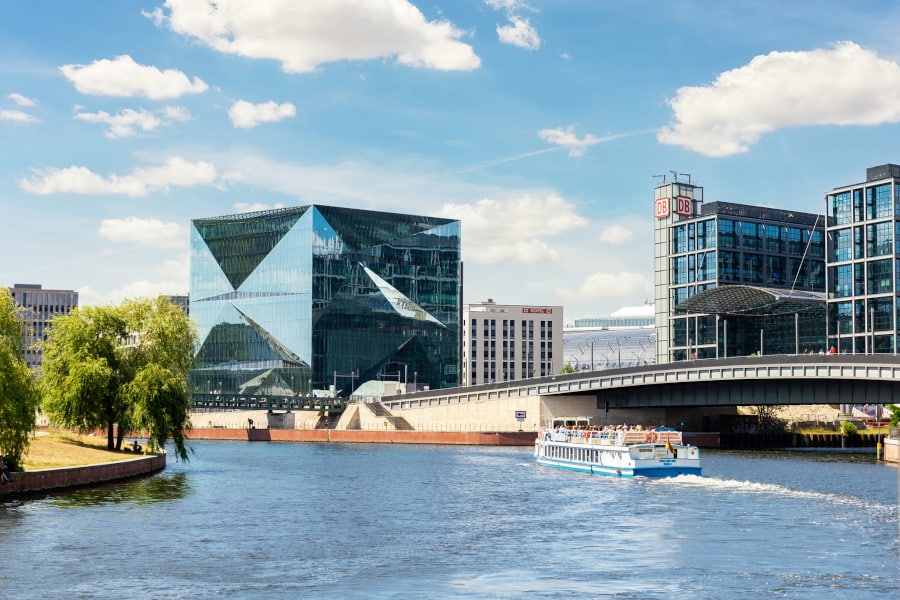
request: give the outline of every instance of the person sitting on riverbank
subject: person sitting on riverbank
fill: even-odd
[[[11,472],[4,461],[2,456],[0,456],[0,484],[4,484],[8,483],[11,479]]]

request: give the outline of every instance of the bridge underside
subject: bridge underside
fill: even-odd
[[[879,380],[866,381],[852,380],[795,380],[763,380],[743,381],[738,384],[734,381],[706,381],[607,389],[597,392],[597,408],[604,409],[608,401],[610,408],[644,408],[680,406],[684,407],[777,405],[846,404],[888,404],[897,402],[900,391],[896,382]]]

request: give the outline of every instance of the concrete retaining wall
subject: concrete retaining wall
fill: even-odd
[[[166,462],[166,454],[156,454],[133,459],[88,466],[38,470],[14,473],[12,481],[0,486],[0,497],[13,496],[44,492],[132,478],[157,472],[165,468]]]
[[[900,463],[900,440],[896,439],[885,439],[883,447],[884,455],[884,460],[888,462]]]

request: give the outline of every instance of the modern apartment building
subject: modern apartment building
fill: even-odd
[[[825,195],[827,226],[827,327],[829,343],[841,352],[860,353],[898,353],[898,317],[900,309],[898,279],[900,272],[900,165],[885,164],[866,169],[866,181],[836,188]]]
[[[824,344],[825,243],[824,238],[825,221],[824,216],[781,209],[722,202],[704,202],[703,188],[676,175],[673,181],[663,181],[655,190],[655,278],[656,362],[663,363],[694,358],[711,358],[759,353],[793,353],[800,347],[819,347]]]
[[[559,306],[499,305],[490,299],[481,303],[465,305],[463,309],[463,357],[462,378],[464,386],[546,376],[561,372],[563,365],[563,308]]]
[[[72,310],[78,306],[78,292],[71,290],[61,290],[43,289],[41,284],[15,284],[9,290],[16,304],[23,309],[23,316],[25,331],[25,359],[28,367],[34,370],[39,370],[42,363],[42,351],[37,344],[45,340],[52,316],[69,314]]]
[[[195,394],[290,395],[332,388],[345,397],[361,382],[394,377],[400,372],[430,388],[458,386],[461,302],[460,221],[439,218],[314,205],[272,210],[191,220],[190,315],[198,324],[201,343],[191,381]]]

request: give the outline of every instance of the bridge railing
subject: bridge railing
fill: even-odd
[[[192,410],[196,411],[209,410],[291,410],[343,412],[347,400],[339,397],[291,396],[215,394],[201,394],[194,393],[192,397]]]

